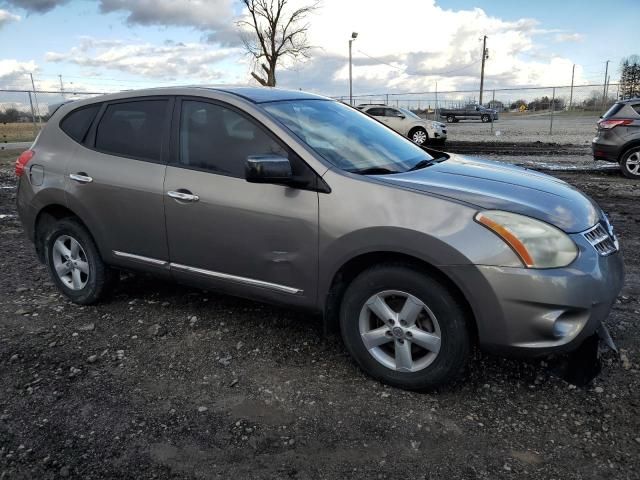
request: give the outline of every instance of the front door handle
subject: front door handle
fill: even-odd
[[[69,175],[70,179],[83,184],[90,183],[93,181],[93,177],[88,176],[83,172],[79,172],[81,173],[71,174]]]
[[[195,202],[199,201],[199,196],[189,192],[181,191],[170,191],[166,193],[170,197],[180,201],[187,202]]]

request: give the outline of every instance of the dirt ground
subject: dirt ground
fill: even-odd
[[[331,479],[606,479],[640,479],[640,327],[638,323],[640,283],[639,185],[614,173],[561,173],[562,178],[586,191],[608,211],[620,237],[627,267],[626,285],[607,323],[623,357],[605,354],[601,374],[587,388],[578,388],[551,374],[545,361],[510,360],[475,351],[467,372],[458,383],[434,393],[417,394],[386,387],[365,376],[353,365],[338,338],[323,338],[321,320],[313,316],[161,282],[142,275],[125,275],[111,301],[85,308],[72,305],[57,293],[15,218],[15,187],[10,155],[1,154],[0,175],[0,479],[108,478]]]

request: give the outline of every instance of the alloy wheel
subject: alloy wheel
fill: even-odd
[[[631,174],[636,175],[640,175],[640,151],[636,151],[627,157],[626,161],[625,161],[627,169]]]
[[[418,130],[413,133],[412,138],[412,139],[416,144],[421,145],[425,143],[427,139],[427,133],[422,130]]]
[[[54,268],[57,275],[61,282],[68,288],[75,291],[82,290],[86,285],[89,279],[90,269],[86,254],[80,243],[75,239],[68,235],[61,235],[55,241],[52,248],[52,255]]]
[[[441,331],[438,321],[432,311],[418,298],[408,293],[395,290],[385,290],[371,296],[362,307],[359,318],[359,331],[363,344],[373,358],[387,368],[401,372],[416,372],[430,366],[439,354],[441,343]]]

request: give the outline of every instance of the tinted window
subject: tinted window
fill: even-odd
[[[383,108],[372,108],[366,111],[366,113],[373,116],[385,116],[385,109]]]
[[[398,117],[402,114],[400,112],[394,109],[386,109],[386,113],[385,116],[394,117]]]
[[[162,142],[168,102],[167,100],[147,100],[113,104],[108,106],[98,126],[96,134],[96,148],[109,153],[146,160],[155,161],[161,161]]]
[[[634,104],[636,105],[632,105],[632,107],[636,112],[636,113],[640,114],[640,104]]]
[[[65,133],[78,142],[82,142],[88,130],[96,115],[101,107],[101,104],[97,104],[77,109],[68,114],[60,123],[60,127]]]
[[[182,165],[208,170],[213,172],[240,178],[244,178],[246,158],[250,155],[267,154],[275,154],[287,157],[287,152],[256,123],[231,109],[209,103],[196,101],[185,101],[182,103],[180,129],[180,153],[179,160]]]

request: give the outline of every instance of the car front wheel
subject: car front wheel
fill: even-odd
[[[452,123],[455,122],[456,118],[452,115],[448,115],[446,118],[446,119],[448,123]]]
[[[428,134],[425,129],[421,128],[417,128],[413,130],[412,130],[410,134],[410,139],[415,143],[419,145],[423,145],[427,143],[428,139]]]
[[[636,147],[626,151],[623,155],[620,162],[620,167],[622,172],[626,177],[636,179],[640,179],[640,147]]]
[[[485,115],[487,114],[481,116],[481,121],[484,123],[486,123],[490,121],[490,119],[489,115]]]
[[[348,351],[362,369],[371,376],[396,387],[412,390],[428,390],[449,382],[461,372],[468,358],[470,346],[465,310],[452,291],[428,274],[410,265],[396,264],[383,264],[364,271],[348,287],[341,306],[340,317],[341,332]]]
[[[75,303],[84,305],[94,303],[101,299],[110,291],[117,279],[119,273],[104,264],[93,239],[85,227],[73,218],[64,218],[54,223],[46,233],[44,240],[44,247],[45,259],[51,278],[62,293]]]

